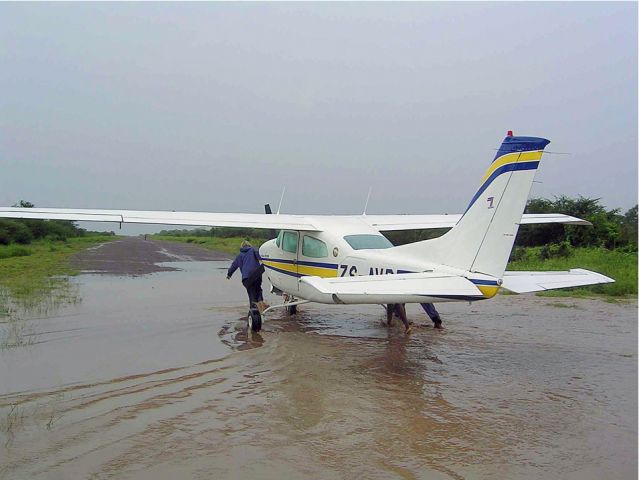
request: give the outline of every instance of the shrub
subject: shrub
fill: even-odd
[[[600,199],[595,199],[583,197],[571,198],[564,196],[558,196],[553,200],[538,198],[533,198],[528,201],[525,213],[561,213],[585,219],[593,223],[590,227],[556,224],[522,225],[516,240],[518,246],[539,246],[562,242],[565,238],[574,247],[604,247],[608,249],[613,249],[630,244],[637,245],[637,205],[622,215],[619,209],[608,210],[600,203]]]
[[[5,223],[10,239],[14,242],[21,244],[28,244],[32,241],[33,237],[30,229],[23,223],[16,221],[10,220],[12,221],[6,221]]]
[[[541,260],[545,260],[553,258],[566,258],[572,255],[572,247],[568,241],[565,241],[558,244],[550,244],[544,245],[541,249],[539,253],[539,257]]]
[[[22,257],[31,255],[32,251],[23,246],[16,245],[12,245],[7,247],[0,249],[0,259],[15,257]]]
[[[521,261],[525,260],[528,256],[528,252],[526,248],[524,247],[515,247],[512,251],[510,256],[509,261]]]

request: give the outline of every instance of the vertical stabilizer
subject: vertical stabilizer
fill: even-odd
[[[397,253],[419,257],[434,262],[465,270],[486,274],[499,278],[503,276],[514,242],[535,174],[545,147],[550,141],[542,138],[532,137],[506,136],[492,163],[484,175],[479,188],[471,200],[463,216],[451,230],[441,237],[434,239],[402,246],[396,248]]]

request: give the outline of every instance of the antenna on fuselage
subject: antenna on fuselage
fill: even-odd
[[[280,200],[278,206],[278,208],[276,214],[279,214],[280,212],[281,207],[283,200],[286,189],[286,187],[283,187],[283,188]]]
[[[372,191],[372,185],[369,189],[365,204],[364,209],[362,215],[366,216],[366,212],[369,201]]]

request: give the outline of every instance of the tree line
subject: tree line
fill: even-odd
[[[572,198],[565,196],[559,196],[552,200],[544,198],[534,198],[528,201],[525,213],[561,213],[577,217],[589,221],[593,226],[564,225],[558,224],[522,225],[516,241],[516,246],[540,246],[565,242],[574,247],[598,247],[610,249],[622,248],[631,251],[637,251],[637,205],[622,213],[620,209],[607,210],[598,199],[584,197]]]
[[[188,237],[209,237],[226,238],[237,237],[254,238],[268,240],[276,237],[278,232],[267,229],[239,228],[235,227],[213,227],[211,228],[203,228],[175,230],[163,230],[157,235],[165,236]]]
[[[515,243],[515,247],[530,247],[560,245],[567,247],[598,247],[610,249],[623,249],[637,252],[637,205],[622,213],[620,209],[607,209],[601,204],[600,199],[583,197],[572,198],[562,195],[553,199],[541,198],[529,199],[524,213],[533,214],[556,213],[569,215],[589,221],[593,226],[587,226],[556,224],[541,224],[521,225]],[[443,234],[449,229],[430,229],[409,231],[389,232],[385,234],[393,244],[398,245],[433,238]]]
[[[84,229],[77,227],[74,222],[61,220],[42,220],[20,219],[0,219],[0,245],[6,245],[14,243],[19,244],[30,244],[32,241],[40,239],[47,239],[59,241],[64,241],[69,238],[85,236],[88,232]],[[32,208],[35,206],[30,202],[22,200],[14,207]]]

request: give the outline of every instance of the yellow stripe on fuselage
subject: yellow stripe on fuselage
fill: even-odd
[[[524,162],[529,161],[537,161],[541,159],[543,151],[530,151],[526,152],[517,152],[504,155],[493,162],[485,174],[482,180],[482,184],[499,168],[507,164]]]
[[[263,264],[277,269],[296,274],[314,276],[325,278],[331,278],[339,276],[336,268],[328,267],[319,267],[285,263],[268,260],[263,260]]]
[[[337,277],[337,269],[302,265],[298,265],[298,273],[302,275],[319,276],[317,277],[328,278]]]

